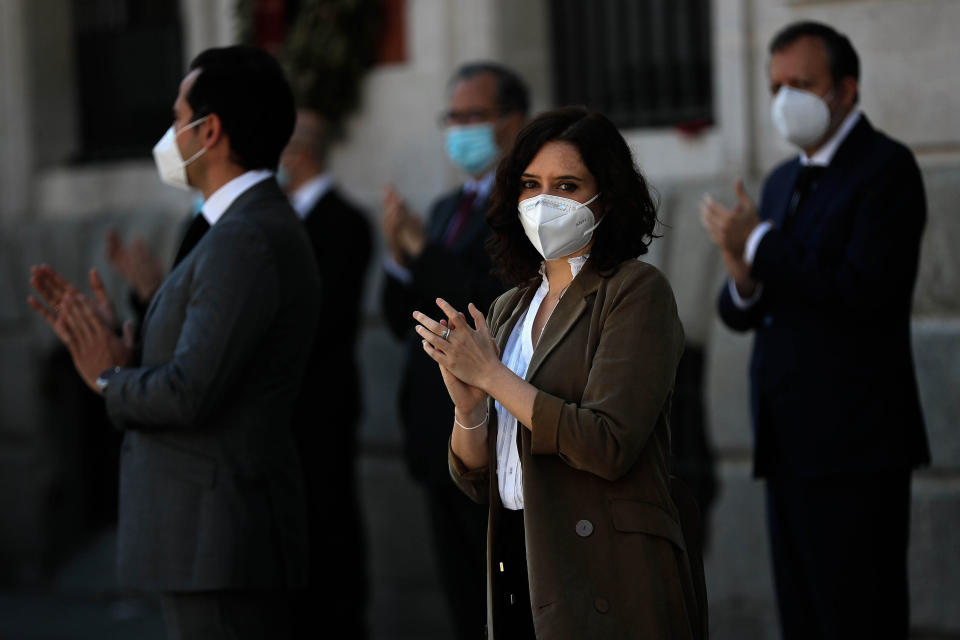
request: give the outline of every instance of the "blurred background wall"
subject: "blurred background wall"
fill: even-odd
[[[960,244],[960,39],[960,4],[954,0],[392,0],[388,31],[400,44],[362,80],[360,109],[345,122],[345,139],[333,150],[332,167],[345,192],[364,207],[378,228],[382,186],[392,182],[419,211],[461,178],[444,158],[436,116],[444,107],[446,79],[460,62],[480,58],[498,60],[517,69],[532,86],[534,112],[571,101],[604,110],[620,124],[642,169],[660,194],[663,238],[655,242],[650,257],[671,278],[690,343],[705,353],[704,401],[719,483],[719,495],[709,514],[711,539],[706,562],[713,635],[718,638],[776,638],[776,618],[762,506],[762,485],[750,478],[751,441],[747,403],[747,364],[751,338],[730,333],[715,319],[714,298],[723,276],[719,258],[699,224],[697,202],[705,191],[732,202],[734,178],[742,175],[755,195],[765,173],[792,152],[769,123],[766,45],[774,33],[790,21],[807,18],[825,21],[848,35],[862,58],[861,106],[874,125],[913,148],[924,173],[929,209],[914,307],[914,350],[934,464],[915,475],[910,563],[914,637],[960,637],[960,486],[960,262],[953,249]],[[186,63],[203,48],[236,42],[239,19],[235,0],[0,0],[0,581],[9,586],[45,585],[88,534],[110,520],[116,438],[103,422],[102,409],[77,380],[47,327],[26,306],[28,267],[45,260],[77,282],[97,265],[117,300],[126,295],[103,258],[106,226],[143,234],[157,253],[169,259],[177,242],[177,222],[191,206],[191,196],[161,185],[148,150],[169,124],[169,110]],[[389,568],[390,556],[406,550],[388,537],[397,517],[416,517],[416,508],[385,512],[404,477],[393,405],[401,355],[378,318],[379,261],[373,267],[362,346],[367,405],[362,434],[365,504],[374,550],[375,609],[391,616],[406,607],[403,571]]]

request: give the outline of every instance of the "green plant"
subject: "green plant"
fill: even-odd
[[[316,110],[335,126],[340,125],[345,118],[359,106],[362,79],[376,59],[381,29],[382,9],[380,0],[286,0],[287,20],[287,33],[278,56],[288,76],[298,106]],[[256,0],[237,0],[237,9],[240,19],[241,41],[251,43],[255,41],[254,9]]]

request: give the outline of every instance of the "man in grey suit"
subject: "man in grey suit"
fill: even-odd
[[[289,638],[290,617],[287,590],[306,583],[307,540],[301,467],[289,424],[319,315],[319,279],[308,237],[274,178],[279,156],[292,132],[295,114],[291,92],[275,59],[255,48],[238,46],[204,51],[192,62],[174,104],[174,124],[153,151],[164,182],[201,190],[206,204],[181,249],[178,263],[153,297],[144,320],[140,355],[105,322],[110,305],[100,286],[89,300],[47,266],[35,268],[31,282],[46,304],[31,300],[69,349],[78,372],[93,390],[103,394],[112,423],[125,432],[121,456],[118,539],[119,575],[124,586],[160,592],[170,638]]]

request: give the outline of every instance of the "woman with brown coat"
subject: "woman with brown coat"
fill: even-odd
[[[510,638],[702,638],[703,624],[688,553],[668,475],[669,427],[667,420],[676,367],[683,348],[683,335],[670,285],[659,271],[638,259],[652,239],[657,209],[621,135],[604,116],[574,107],[544,113],[525,128],[499,167],[489,221],[495,233],[491,249],[501,275],[517,286],[496,299],[486,320],[473,304],[467,307],[475,326],[443,300],[437,302],[445,317],[439,323],[416,311],[425,350],[438,362],[456,409],[448,459],[455,483],[474,500],[489,503],[488,546],[488,635],[499,640]]]

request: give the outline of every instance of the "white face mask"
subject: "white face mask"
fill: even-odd
[[[809,148],[821,140],[829,128],[831,117],[830,110],[824,99],[810,92],[782,85],[771,104],[771,112],[773,123],[784,138],[800,148]]]
[[[542,194],[521,201],[518,206],[520,221],[529,240],[546,261],[558,259],[580,250],[588,244],[599,221],[595,222],[593,214],[587,206],[599,197],[599,193],[584,203],[567,198]]]
[[[206,151],[206,147],[202,148],[188,159],[184,161],[175,140],[182,133],[200,124],[207,119],[207,115],[192,122],[184,127],[178,132],[171,126],[153,148],[153,155],[161,180],[165,183],[184,190],[189,190],[190,186],[187,178],[186,167]]]

